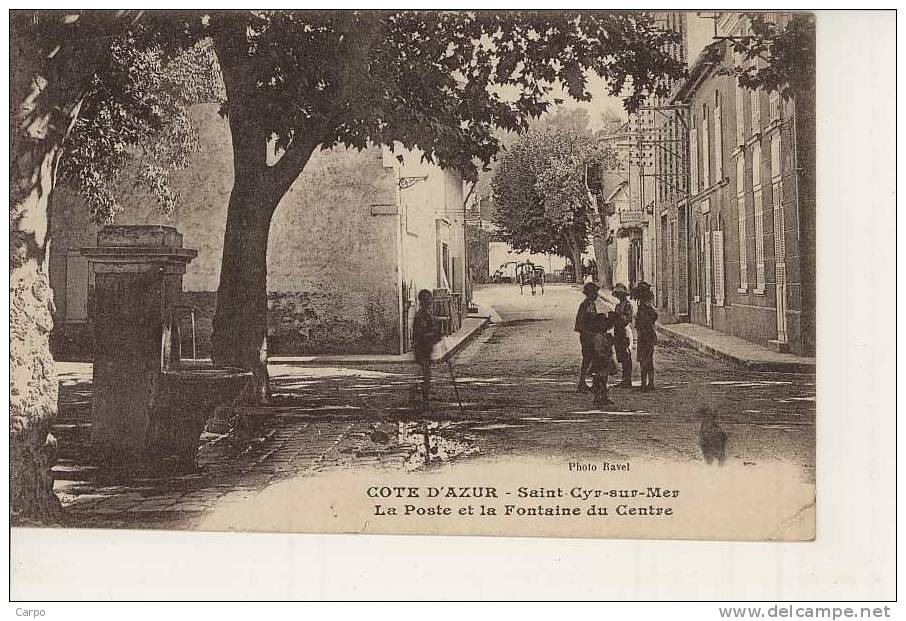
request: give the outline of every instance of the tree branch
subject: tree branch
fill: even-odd
[[[280,195],[285,194],[302,171],[310,158],[314,150],[321,142],[321,132],[300,131],[277,162],[272,168],[272,172],[277,189]]]

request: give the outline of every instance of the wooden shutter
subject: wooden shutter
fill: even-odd
[[[711,186],[710,144],[711,140],[710,126],[708,114],[703,109],[702,120],[702,137],[701,141],[702,163],[702,167],[701,184],[704,190]]]
[[[759,188],[754,193],[754,224],[755,248],[756,270],[756,290],[760,293],[764,293],[765,281],[764,237],[764,228],[763,217],[764,213],[763,196],[762,190]]]
[[[693,125],[690,135],[689,143],[690,159],[690,181],[692,194],[698,193],[698,142],[697,138],[698,132],[697,128]]]
[[[738,250],[739,260],[740,292],[745,292],[748,287],[747,256],[747,233],[745,203],[745,194],[737,196],[738,233],[739,237],[739,246]]]
[[[715,178],[716,182],[720,182],[723,178],[723,146],[722,123],[722,117],[721,106],[716,106],[713,113],[714,135],[714,162]]]
[[[757,89],[751,90],[751,115],[752,135],[761,131],[760,95],[760,91]]]
[[[714,281],[715,305],[719,306],[724,306],[725,295],[724,272],[724,254],[723,231],[717,230],[712,233],[713,239],[712,249],[713,257],[714,273],[713,277]]]
[[[773,89],[769,94],[769,120],[772,121],[779,120],[781,116],[781,101],[779,92]]]

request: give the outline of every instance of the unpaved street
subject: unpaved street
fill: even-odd
[[[75,367],[61,374],[63,412],[55,431],[62,451],[56,488],[67,508],[67,523],[80,526],[190,526],[203,522],[206,513],[233,502],[253,502],[256,495],[278,481],[364,467],[409,472],[502,457],[541,457],[617,461],[637,459],[672,463],[701,461],[694,411],[703,403],[712,407],[728,437],[728,461],[738,466],[758,466],[784,462],[799,470],[802,481],[814,481],[815,388],[813,376],[742,372],[663,337],[656,350],[657,391],[611,390],[615,405],[603,410],[593,407],[591,395],[575,392],[579,352],[577,335],[572,330],[576,307],[583,297],[573,285],[550,285],[542,296],[521,295],[513,284],[476,288],[475,298],[484,309],[493,309],[496,321],[461,351],[450,364],[437,366],[434,410],[425,416],[412,408],[410,400],[414,369],[401,365],[375,365],[364,368],[272,365],[274,403],[246,412],[241,430],[210,429],[199,455],[200,473],[174,478],[122,481],[111,479],[87,465],[90,372]],[[458,400],[450,371],[455,371]]]

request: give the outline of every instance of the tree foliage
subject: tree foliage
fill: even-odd
[[[222,87],[216,60],[208,42],[202,41],[171,53],[154,40],[154,35],[138,24],[129,31],[109,41],[85,92],[80,114],[66,142],[66,149],[61,160],[61,173],[85,200],[95,221],[110,222],[120,207],[121,196],[126,192],[132,200],[143,195],[150,197],[165,212],[171,211],[180,197],[169,182],[171,173],[188,165],[190,156],[199,149],[197,134],[189,118],[189,108],[194,104],[221,100]]]
[[[586,184],[586,166],[602,163],[610,167],[616,155],[613,150],[600,144],[586,133],[553,125],[524,135],[500,160],[492,184],[496,209],[495,220],[501,238],[509,243],[517,250],[561,255],[575,261],[587,245],[589,236],[598,220],[592,211],[593,205]]]
[[[760,89],[779,92],[783,98],[787,99],[799,93],[807,92],[814,88],[816,59],[815,21],[811,13],[795,13],[783,20],[770,20],[768,14],[755,12],[744,14],[752,32],[744,36],[731,38],[731,49],[742,56],[743,64],[729,69],[728,73],[736,76],[740,86],[751,89]]]
[[[670,75],[679,75],[685,68],[663,51],[677,34],[660,30],[646,13],[589,11],[386,11],[196,10],[140,12],[138,26],[106,48],[69,141],[64,170],[87,199],[97,219],[108,220],[117,209],[114,188],[127,168],[136,171],[138,183],[166,210],[177,200],[167,184],[168,172],[184,164],[195,144],[185,111],[199,93],[187,92],[183,71],[194,62],[181,63],[179,54],[201,53],[196,46],[210,40],[223,80],[225,99],[221,110],[229,122],[233,146],[234,184],[229,203],[212,344],[214,361],[251,368],[266,385],[266,255],[270,221],[278,205],[315,150],[341,145],[361,149],[377,143],[422,152],[424,157],[473,181],[499,151],[498,129],[521,132],[551,105],[554,93],[564,91],[577,100],[591,99],[585,76],[591,71],[604,78],[610,94],[624,96],[625,106],[633,110]],[[214,73],[214,64],[199,54],[201,74]]]
[[[542,114],[563,89],[574,99],[590,100],[585,74],[592,71],[604,78],[612,95],[625,95],[625,105],[632,109],[660,85],[665,74],[679,75],[685,68],[662,51],[677,35],[657,28],[648,15],[640,12],[514,11],[231,11],[153,12],[146,17],[178,45],[210,37],[222,71],[227,99],[223,108],[231,128],[235,177],[228,210],[211,354],[220,363],[253,368],[261,386],[266,386],[266,253],[270,222],[278,205],[315,150],[343,146],[360,149],[376,144],[422,152],[424,158],[474,181],[480,168],[486,167],[499,150],[499,130],[526,131],[529,120]]]
[[[278,147],[292,156],[293,144],[315,141],[324,149],[341,144],[361,149],[373,142],[419,149],[430,159],[474,179],[477,170],[475,160],[486,165],[498,150],[495,128],[522,131],[550,105],[551,93],[562,85],[574,99],[590,100],[585,74],[592,70],[606,79],[611,95],[625,95],[626,105],[634,109],[657,85],[658,78],[666,73],[678,75],[684,68],[660,50],[663,45],[677,38],[675,33],[662,31],[642,12],[514,11],[317,11],[218,11],[178,17],[185,22],[176,31],[214,37],[221,63],[236,67],[233,94],[242,96],[244,108],[255,110],[254,122],[264,136],[276,138]],[[235,111],[239,102],[228,101],[225,112]]]

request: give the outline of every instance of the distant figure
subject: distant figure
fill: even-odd
[[[630,291],[621,283],[617,283],[611,293],[620,300],[614,309],[615,318],[613,330],[615,351],[617,360],[622,366],[622,376],[621,381],[617,386],[623,388],[632,388],[632,361],[628,331],[628,326],[632,324],[633,316],[632,306],[628,299]]]
[[[613,358],[613,338],[609,331],[613,325],[613,314],[608,315],[600,314],[595,317],[594,324],[595,329],[594,336],[594,357],[591,369],[593,377],[592,388],[595,406],[605,406],[613,404],[608,395],[608,376],[617,372],[616,364]]]
[[[654,372],[653,355],[657,340],[655,324],[659,316],[652,304],[653,296],[649,283],[642,281],[636,286],[636,296],[639,300],[637,314],[635,322],[637,335],[637,356],[639,361],[641,376],[641,390],[654,390]]]
[[[571,263],[567,263],[563,270],[566,275],[567,282],[578,282],[576,276],[576,271],[575,266]]]
[[[580,304],[577,312],[574,330],[579,333],[582,358],[577,391],[581,393],[589,392],[589,388],[586,382],[586,376],[590,369],[595,357],[594,339],[596,330],[596,318],[598,314],[596,304],[599,288],[595,283],[587,283],[582,287],[585,298]]]
[[[726,458],[726,445],[727,435],[717,423],[716,416],[707,406],[703,406],[698,409],[698,414],[702,419],[699,430],[699,442],[704,460],[707,464],[711,464],[717,460],[718,465],[723,465]]]
[[[440,326],[431,312],[432,301],[433,297],[431,291],[424,289],[417,294],[419,308],[413,320],[412,333],[415,359],[421,370],[421,406],[423,410],[427,410],[429,403],[432,355],[436,344],[441,340]]]

